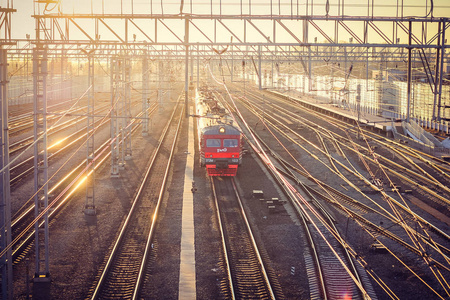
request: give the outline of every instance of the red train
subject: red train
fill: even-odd
[[[235,176],[238,168],[242,161],[242,134],[240,128],[234,124],[229,112],[222,106],[210,90],[203,88],[197,92],[196,99],[196,115],[198,119],[197,127],[198,131],[201,167],[205,165],[209,176]]]

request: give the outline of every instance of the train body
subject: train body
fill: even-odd
[[[202,166],[206,167],[209,176],[235,176],[238,168],[242,161],[242,134],[240,128],[233,121],[228,111],[219,102],[213,94],[208,88],[201,88],[196,94],[196,109],[198,137],[200,153],[200,161]]]

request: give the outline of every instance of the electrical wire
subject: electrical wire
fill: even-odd
[[[431,269],[436,278],[447,293],[446,283],[448,287],[448,285],[443,276],[438,270]],[[413,272],[415,275],[435,293],[440,297],[442,297],[421,278],[417,274]],[[415,243],[416,239],[412,238],[413,243],[420,249],[420,248],[424,249],[419,245],[418,245]],[[408,228],[405,228],[406,233],[409,235],[408,231],[412,230],[409,226],[405,226]],[[440,251],[434,241],[433,241],[436,248],[438,252]],[[227,86],[223,83],[221,83],[216,80],[218,83],[224,85],[225,87]],[[211,76],[213,76],[213,75],[210,69]],[[395,213],[396,208],[393,208]],[[265,128],[268,128],[266,124],[263,124],[267,127]],[[289,152],[286,148],[285,150],[289,153]],[[230,94],[230,99],[232,99],[231,95]],[[445,257],[442,252],[440,253]],[[412,271],[409,267],[408,269],[411,271]],[[274,134],[272,135],[276,138]],[[402,264],[407,265],[402,262]],[[235,110],[237,109],[235,106]],[[401,215],[400,218],[401,219],[402,219]],[[432,238],[430,237],[428,236],[428,238]],[[280,140],[279,143],[281,144]]]
[[[294,187],[279,173],[271,161],[266,153],[262,150],[262,146],[256,138],[245,120],[242,116],[236,105],[226,84],[218,81],[212,73],[208,63],[208,68],[211,76],[218,84],[224,87],[230,99],[233,104],[233,107],[248,130],[252,136],[257,146],[254,146],[252,142],[251,144],[254,149],[258,153],[263,156],[266,163],[273,172],[275,172],[285,185],[289,187],[289,191],[293,194],[293,199],[300,199],[300,203],[301,202],[308,207],[313,214],[326,226],[326,222],[314,208],[304,199],[302,195],[298,193]],[[313,221],[307,212],[303,210],[303,211],[317,231],[330,250],[335,256],[360,290],[362,293],[368,297],[368,295],[364,288],[339,255],[321,231]],[[237,123],[234,117],[233,115],[233,120]]]
[[[65,111],[61,117],[50,127],[43,132],[24,150],[20,153],[12,160],[5,166],[0,170],[0,174],[1,173],[3,172],[8,168],[16,161],[26,152],[30,149],[50,131],[68,114],[70,113],[70,112],[79,102],[86,94],[91,88],[93,86],[89,86],[87,90],[81,95],[69,109]]]

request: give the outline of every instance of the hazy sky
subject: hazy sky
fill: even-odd
[[[207,14],[211,13],[210,3],[213,2],[212,13],[216,14],[230,14],[237,15],[241,13],[257,15],[262,14],[279,13],[287,15],[305,13],[307,0],[191,0],[184,0],[183,13],[191,13],[202,14]],[[99,14],[142,13],[148,14],[152,12],[157,15],[163,12],[167,14],[179,14],[181,0],[61,0],[61,8],[64,13],[88,13],[92,11]],[[397,12],[397,4],[404,7],[402,16],[425,16],[429,10],[432,0],[346,0],[344,11],[340,10],[337,4],[345,1],[329,0],[329,15],[337,15],[364,16],[372,14],[371,3],[375,1],[373,12],[374,16],[391,16],[402,15],[401,11]],[[33,0],[0,0],[0,6],[5,7],[12,2],[17,12],[13,14],[12,26],[13,38],[23,39],[29,34],[34,38],[35,21],[31,16],[34,10],[33,5]],[[433,17],[450,17],[450,0],[434,0]],[[317,15],[326,15],[326,0],[308,0],[314,3],[313,13]],[[50,10],[55,6],[50,4],[46,13],[56,13],[57,9]],[[370,4],[369,11],[366,3]],[[251,10],[248,3],[252,3]],[[309,6],[309,12],[311,12],[311,6]],[[262,24],[262,29],[266,25]]]

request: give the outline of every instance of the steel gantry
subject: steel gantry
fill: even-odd
[[[391,64],[402,65],[410,75],[407,80],[408,88],[408,117],[413,108],[411,94],[412,69],[418,64],[422,64],[435,99],[433,106],[433,119],[439,122],[442,118],[442,111],[447,107],[442,102],[442,86],[447,45],[444,31],[450,26],[445,10],[440,10],[439,1],[434,1],[434,5],[421,8],[399,4],[378,5],[372,0],[362,5],[345,4],[341,1],[294,1],[272,0],[256,2],[244,1],[231,5],[216,1],[201,4],[194,0],[186,2],[186,5],[164,4],[160,1],[137,1],[131,0],[126,3],[119,1],[110,1],[106,7],[98,5],[78,12],[65,13],[68,8],[61,3],[45,13],[36,13],[34,17],[39,31],[45,32],[45,42],[58,49],[61,45],[86,44],[95,44],[104,49],[112,45],[121,51],[132,53],[146,51],[151,58],[162,59],[169,53],[172,60],[184,59],[187,70],[189,61],[188,56],[194,56],[221,60],[223,64],[234,65],[233,60],[239,57],[257,58],[259,69],[255,70],[261,81],[264,65],[284,61],[301,64],[300,72],[309,78],[309,90],[315,90],[314,69],[318,63],[342,65],[347,73],[350,65],[361,64],[366,68],[366,80],[376,64],[388,60]],[[36,0],[37,12],[44,12],[44,4]],[[231,48],[224,53],[217,55],[220,49]],[[190,79],[185,70],[185,82]],[[233,67],[228,75],[232,77]],[[415,50],[421,55],[414,55]]]
[[[120,55],[116,56],[113,56],[110,61],[111,83],[111,120],[110,125],[111,147],[111,177],[119,177],[119,171],[125,168],[126,161],[132,158],[131,140],[131,84],[131,59],[126,55]]]
[[[111,177],[119,177],[119,173],[120,167],[119,162],[120,148],[122,145],[120,142],[120,125],[118,115],[118,102],[123,101],[121,93],[121,87],[123,83],[121,68],[121,64],[122,62],[118,56],[113,56],[110,60],[110,67],[111,95],[110,129],[111,147]]]
[[[401,68],[405,71],[407,88],[407,120],[414,111],[413,82],[418,68],[425,77],[432,95],[432,117],[436,122],[449,121],[445,112],[450,106],[443,97],[445,66],[448,61],[446,31],[450,25],[449,15],[445,0],[434,0],[434,6],[417,7],[398,4],[380,5],[374,0],[356,6],[339,0],[265,0],[258,1],[242,0],[232,4],[219,0],[203,1],[191,0],[165,4],[163,0],[130,0],[90,1],[90,6],[69,7],[67,2],[56,0],[34,0],[35,37],[11,40],[10,16],[14,9],[0,7],[0,19],[2,39],[2,66],[6,66],[6,56],[27,59],[33,55],[35,138],[35,159],[36,219],[36,278],[48,279],[48,193],[46,117],[47,87],[47,57],[60,58],[68,65],[72,62],[88,59],[88,84],[92,87],[88,94],[88,132],[94,130],[94,61],[109,65],[111,104],[111,177],[118,177],[120,169],[132,154],[130,135],[131,101],[131,68],[133,61],[142,64],[142,108],[144,114],[142,134],[147,134],[149,129],[148,116],[150,92],[150,77],[158,79],[158,101],[161,105],[164,90],[170,99],[170,81],[175,80],[173,72],[181,73],[184,65],[185,101],[189,100],[189,66],[194,74],[193,60],[197,61],[197,84],[199,84],[201,63],[211,62],[212,69],[220,75],[221,80],[242,80],[246,85],[253,76],[260,88],[290,88],[291,77],[286,78],[287,83],[275,82],[276,75],[297,73],[302,75],[302,93],[315,92],[319,89],[316,77],[331,68],[331,91],[335,86],[334,75],[339,72],[347,79],[359,68],[359,77],[368,81],[371,72],[380,71],[378,90],[382,88],[382,74],[389,68]],[[92,134],[88,134],[87,147],[87,165],[92,177],[87,183],[85,212],[95,211],[94,182],[94,139]],[[7,194],[5,154],[8,150],[6,117],[2,109],[3,195]],[[2,213],[2,250],[9,241],[3,241],[9,223]],[[7,75],[4,71],[1,76],[2,90],[6,90]],[[87,56],[80,48],[96,50]],[[65,73],[61,62],[61,87]],[[152,75],[149,60],[158,72]],[[2,254],[2,267],[8,259]],[[347,86],[338,93],[349,93]]]
[[[0,49],[0,119],[0,141],[2,148],[0,152],[0,183],[1,187],[0,206],[0,251],[6,250],[5,255],[2,255],[0,261],[2,285],[2,299],[12,299],[13,288],[12,281],[12,250],[8,247],[11,242],[11,208],[10,185],[9,151],[9,139],[8,116],[8,97],[7,50]]]
[[[47,88],[48,62],[46,46],[40,45],[36,45],[33,55],[34,115],[34,180],[35,194],[34,198],[35,206],[35,280],[40,282],[43,281],[50,281],[49,262],[49,244],[48,205],[48,153],[47,141],[48,137],[47,130]]]
[[[86,215],[96,215],[95,200],[95,141],[94,137],[95,129],[95,82],[94,78],[95,74],[95,60],[94,53],[95,49],[85,50],[83,49],[87,56],[88,60],[87,64],[88,70],[88,84],[87,107],[87,140],[86,145],[87,149],[86,168],[86,198],[84,211]]]
[[[0,111],[0,143],[1,147],[0,154],[0,183],[1,187],[0,204],[0,250],[1,254],[0,258],[1,294],[1,299],[13,299],[13,272],[12,268],[11,229],[11,208],[10,185],[9,136],[8,119],[8,85],[9,81],[8,70],[8,47],[17,47],[16,42],[12,40],[11,33],[11,22],[12,14],[17,11],[13,6],[13,2],[7,1],[3,7],[0,6],[0,37],[1,41],[0,46]]]
[[[142,110],[143,114],[142,127],[142,133],[143,137],[148,135],[149,126],[149,122],[148,118],[149,114],[148,110],[149,110],[150,99],[149,92],[149,75],[150,71],[148,61],[148,56],[147,51],[143,51],[142,58]]]

